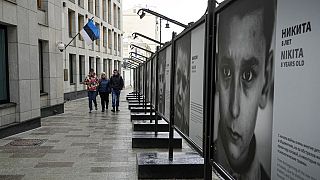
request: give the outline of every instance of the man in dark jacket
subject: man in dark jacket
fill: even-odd
[[[120,92],[123,88],[124,86],[124,82],[118,71],[118,70],[115,69],[113,72],[113,76],[110,79],[110,86],[112,90],[112,105],[113,109],[111,110],[112,112],[119,111],[119,100]]]

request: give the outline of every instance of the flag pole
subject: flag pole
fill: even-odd
[[[65,47],[65,49],[69,46],[74,39],[79,35],[79,31],[71,40]]]
[[[65,47],[65,49],[69,46],[74,39],[81,33],[79,31],[71,40]],[[93,20],[95,18],[93,17],[89,20]]]

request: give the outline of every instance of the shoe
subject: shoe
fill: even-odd
[[[116,110],[116,111],[120,111],[117,107]]]
[[[98,110],[97,106],[96,108],[95,106],[95,110]]]
[[[91,109],[89,112],[90,113],[92,113]]]
[[[104,108],[101,112],[105,112]]]
[[[114,108],[110,111],[115,112],[115,108],[113,107]]]

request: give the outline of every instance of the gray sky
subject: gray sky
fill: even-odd
[[[182,23],[187,24],[190,22],[195,22],[203,16],[206,10],[208,0],[123,0],[123,9],[126,10],[140,4],[143,7],[148,8],[157,12],[170,18],[178,21]],[[169,29],[164,28],[166,21],[162,21],[162,42],[170,41],[172,32],[173,31],[180,33],[183,29],[178,26],[171,24]],[[219,3],[223,0],[218,0]]]

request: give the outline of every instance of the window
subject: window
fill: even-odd
[[[101,65],[100,58],[96,58],[96,75],[99,76],[100,76],[101,70]]]
[[[108,69],[109,77],[113,76],[112,75],[112,70],[113,72],[112,67],[112,60],[111,59],[107,60],[109,61],[108,64]]]
[[[103,70],[106,74],[107,76],[108,64],[108,60],[107,59],[103,59]]]
[[[107,47],[107,28],[105,27],[103,27],[103,47]]]
[[[7,49],[7,31],[5,27],[4,26],[0,26],[0,104],[9,102],[9,89],[8,70]]]
[[[93,13],[93,0],[88,0],[88,11],[91,13]]]
[[[43,4],[42,0],[37,0],[37,8],[41,10],[43,6]]]
[[[121,36],[122,35],[118,34],[118,51],[121,52]],[[120,54],[119,55],[120,57]]]
[[[100,17],[100,0],[95,0],[95,15],[98,17]]]
[[[111,0],[108,0],[108,23],[111,24],[111,7],[112,9],[111,4]]]
[[[40,89],[40,93],[43,93],[44,91],[44,83],[43,68],[44,70],[43,65],[43,42],[41,41],[39,41],[39,77]]]
[[[120,24],[121,17],[120,13],[121,14],[120,8],[119,6],[117,11],[118,17],[117,15],[118,23],[118,29],[122,28],[120,27],[121,23]]]
[[[96,41],[96,45],[99,46],[100,46],[100,39],[96,39],[98,40],[94,40]],[[95,23],[95,25],[99,30],[100,32],[100,27],[99,23]]]
[[[78,5],[83,8],[84,8],[84,0],[78,0]]]
[[[85,77],[85,56],[81,55],[79,57],[79,79],[80,83],[84,81]]]
[[[76,32],[75,27],[75,12],[69,9],[68,10],[68,24],[69,32],[69,36],[71,39],[74,35],[75,36],[76,33],[75,30]]]
[[[117,61],[118,60],[114,60],[114,69],[117,69],[118,70],[117,64],[118,66]]]
[[[89,70],[92,69],[94,69],[94,58],[93,57],[89,57]]]
[[[103,20],[106,21],[107,21],[107,1],[105,0],[102,1],[102,6]]]
[[[112,33],[110,29],[108,29],[108,48],[111,49],[112,49]]]
[[[74,84],[75,82],[76,65],[76,55],[74,54],[69,54],[69,70],[70,84]]]
[[[78,32],[80,32],[84,26],[84,16],[80,14],[78,14]],[[83,37],[81,35],[77,36],[79,37],[79,40],[83,41]]]
[[[117,34],[118,33],[114,32],[114,50],[117,50],[117,41],[118,37],[117,39]]]
[[[118,27],[117,24],[117,12],[116,14],[117,10],[117,7],[115,3],[113,6],[113,19],[114,27]]]

